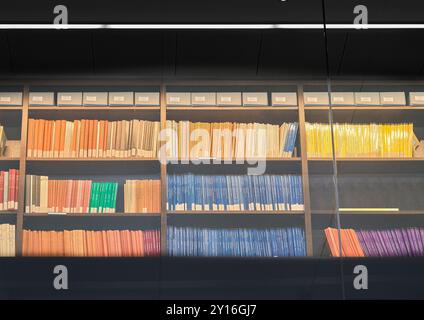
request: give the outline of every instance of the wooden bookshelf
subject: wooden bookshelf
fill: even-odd
[[[18,83],[24,87],[22,107],[12,107],[0,106],[0,119],[6,123],[11,119],[20,124],[20,141],[17,154],[0,158],[0,167],[13,165],[20,170],[18,212],[0,212],[0,216],[16,216],[16,236],[17,256],[21,256],[22,240],[22,232],[26,221],[43,221],[48,224],[50,220],[62,219],[65,223],[80,219],[95,219],[99,221],[115,219],[115,221],[150,218],[158,220],[161,232],[162,254],[167,255],[167,239],[166,234],[169,219],[197,217],[206,221],[210,217],[224,220],[232,217],[240,221],[246,217],[256,222],[262,219],[296,219],[302,222],[305,230],[307,255],[312,256],[314,252],[313,218],[335,215],[333,210],[315,210],[311,209],[310,184],[310,177],[324,167],[331,172],[332,158],[308,158],[306,152],[306,134],[305,123],[314,121],[316,115],[320,119],[328,119],[329,106],[315,107],[305,106],[303,99],[304,85],[326,85],[321,81],[300,82],[290,81],[258,80],[252,81],[210,81],[144,80],[113,80],[105,81],[92,79],[88,80],[36,81]],[[50,119],[76,119],[86,117],[93,119],[100,117],[110,119],[130,119],[134,117],[159,121],[164,129],[167,120],[216,121],[262,122],[277,123],[299,121],[297,157],[285,158],[249,159],[270,162],[270,167],[283,173],[293,170],[302,176],[304,201],[304,210],[300,211],[166,211],[167,191],[166,183],[168,172],[187,167],[182,158],[176,163],[164,163],[155,158],[35,158],[26,156],[28,121],[30,117]],[[155,166],[155,173],[161,177],[161,212],[145,214],[124,213],[102,214],[69,214],[63,215],[39,213],[25,214],[25,176],[34,169],[59,175],[84,174],[89,175],[94,168],[97,174],[111,175],[130,174],[136,170],[148,171]],[[104,86],[138,86],[146,85],[160,87],[160,106],[144,107],[29,107],[29,93],[31,85],[44,86],[85,86],[89,85]],[[247,107],[243,106],[221,107],[166,106],[165,94],[168,86],[260,86],[264,87],[287,86],[297,86],[298,107]],[[335,115],[342,112],[348,120],[359,114],[365,119],[370,115],[377,119],[424,120],[424,106],[377,107],[373,106],[335,106],[331,108]],[[410,158],[336,158],[338,165],[347,166],[355,166],[358,170],[379,171],[381,167],[388,172],[393,169],[392,165],[412,173],[423,169],[424,159]],[[415,216],[420,217],[424,212],[419,210],[402,210],[397,212],[341,212],[342,216]],[[237,164],[234,160],[225,172],[232,172]],[[208,165],[197,165],[196,170],[202,172]],[[351,84],[351,82],[341,82],[341,84]],[[6,85],[11,83],[2,81]]]

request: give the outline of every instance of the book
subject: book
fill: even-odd
[[[302,180],[300,175],[264,175],[260,176],[254,175],[204,175],[182,174],[169,174],[167,178],[168,191],[167,196],[167,210],[176,211],[248,211],[303,210],[304,206],[302,184]]]
[[[347,257],[369,257],[408,256],[424,256],[424,228],[397,228],[393,229],[367,230],[340,229],[341,240],[342,256]],[[340,253],[339,231],[334,228],[326,228],[325,233],[330,250],[332,256],[339,257]]]
[[[336,157],[344,158],[348,157],[387,158],[411,158],[413,155],[413,145],[414,135],[412,123],[389,124],[377,124],[373,123],[367,124],[357,124],[337,123],[333,124],[332,130],[330,124],[312,123],[306,123],[307,153],[308,157],[332,158],[332,144],[331,133],[333,130],[334,136],[334,152]]]
[[[0,224],[0,257],[14,257],[15,255],[15,225],[7,224]]]
[[[118,187],[118,182],[95,182],[91,180],[61,180],[51,179],[47,176],[26,175],[26,182],[25,213],[116,213],[116,207]]]
[[[19,170],[15,169],[10,169],[7,171],[0,171],[0,211],[14,211],[18,209],[18,198],[19,174]]]
[[[60,120],[29,119],[28,128],[27,155],[30,158],[128,158],[132,157],[149,158],[156,158],[158,154],[159,146],[158,142],[160,130],[160,122],[156,121],[136,120],[124,120],[114,121],[90,119],[84,119],[71,121]]]
[[[132,257],[155,256],[160,255],[160,232],[157,230],[104,230],[100,231],[82,230],[47,231],[33,230],[23,230],[23,248],[22,252],[23,256],[50,256],[73,257]]]
[[[181,227],[169,226],[167,234],[168,240],[168,255],[173,256],[212,256],[241,257],[273,257],[306,256],[305,234],[303,228],[283,228],[261,229],[251,229],[241,228],[231,229],[201,228]]]
[[[144,179],[146,180],[126,180],[124,186],[124,213],[159,213],[161,209],[161,184],[160,180]]]
[[[4,127],[0,124],[0,157],[4,156],[6,149],[7,138]]]
[[[284,123],[280,125],[257,123],[239,123],[223,122],[215,123],[166,120],[166,154],[168,159],[199,159],[210,158],[222,160],[230,160],[261,159],[283,157],[293,157],[296,145],[298,127],[298,123]]]

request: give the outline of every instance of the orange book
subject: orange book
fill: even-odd
[[[146,256],[146,246],[144,234],[145,236],[146,232],[144,231],[139,230],[135,232],[137,233],[137,239],[139,243],[140,253],[139,251],[139,256]]]
[[[65,144],[66,130],[66,120],[61,120],[60,132],[60,136],[59,153],[59,157],[64,157],[64,148]]]
[[[34,139],[35,133],[35,128],[36,120],[32,119],[29,119],[28,126],[27,148],[27,156],[32,158],[33,154]]]
[[[100,120],[99,123],[99,138],[98,151],[97,156],[101,158],[103,157],[104,143],[104,129],[105,129],[104,125],[104,121],[102,120]]]
[[[99,121],[97,120],[93,120],[93,124],[92,147],[92,157],[98,158],[98,127]]]
[[[79,145],[78,156],[81,157],[85,156],[84,155],[85,138],[85,134],[86,120],[82,119],[80,122],[80,128]]]
[[[64,230],[63,234],[64,250],[64,256],[67,257],[71,256],[71,243],[70,232],[68,230]]]
[[[102,244],[103,252],[103,256],[107,257],[110,256],[110,252],[109,254],[110,248],[109,250],[108,244],[107,231],[103,230],[101,231],[102,239]]]
[[[23,234],[22,247],[22,255],[24,256],[28,256],[28,251],[27,253],[28,247],[28,232],[25,230],[23,230]]]
[[[50,121],[46,120],[45,122],[44,135],[43,140],[42,157],[48,157],[48,141],[49,137]]]
[[[69,155],[73,158],[77,156],[77,152],[76,148],[77,144],[77,134],[79,129],[78,126],[78,121],[74,121],[73,124],[72,140],[71,145],[71,155]]]
[[[43,156],[42,152],[43,154],[44,135],[45,131],[45,124],[46,120],[41,119],[39,125],[39,129],[37,139],[37,157],[41,157]]]
[[[61,122],[60,120],[56,120],[54,126],[55,124],[55,133],[54,140],[53,157],[58,158],[59,156],[60,145],[61,127]]]
[[[88,122],[88,132],[86,133],[87,137],[87,156],[91,158],[92,156],[93,144],[92,146],[93,136],[93,128],[94,120],[87,120]]]

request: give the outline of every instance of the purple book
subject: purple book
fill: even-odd
[[[424,254],[423,241],[422,237],[421,239],[420,229],[418,228],[413,228],[413,230],[415,234],[417,241],[419,253],[420,257],[421,256]]]
[[[408,233],[406,229],[401,229],[401,232],[407,248],[408,252],[408,256],[413,256],[413,247],[408,236]]]
[[[366,231],[366,237],[367,241],[370,245],[372,247],[372,251],[370,255],[370,256],[377,257],[379,256],[379,252],[378,249],[377,244],[374,239],[372,235],[372,231]]]
[[[406,256],[408,255],[408,251],[406,247],[406,245],[403,239],[401,231],[399,229],[395,229],[394,231],[396,236],[397,242],[400,247],[400,255],[402,256]]]
[[[394,246],[394,243],[389,230],[382,230],[383,237],[385,241],[385,245],[388,251],[390,257],[391,256],[396,256],[396,250]]]
[[[396,233],[394,229],[390,230],[391,237],[393,244],[395,248],[396,254],[396,256],[402,256],[402,250],[400,245],[397,240],[396,235]]]
[[[360,230],[356,232],[358,239],[362,248],[364,252],[364,255],[367,257],[371,256],[370,251],[369,247],[368,249],[368,244],[364,237],[363,232],[365,231]]]
[[[406,231],[408,235],[409,242],[411,243],[412,248],[413,256],[419,256],[418,240],[417,239],[415,235],[415,232],[413,228],[408,228]]]
[[[386,256],[385,255],[385,252],[380,242],[380,238],[377,231],[370,231],[370,235],[374,241],[375,245],[376,245],[377,251],[378,252],[377,256],[382,257]]]

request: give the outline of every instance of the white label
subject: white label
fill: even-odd
[[[394,97],[383,97],[383,101],[386,102],[394,102]]]
[[[247,101],[250,102],[257,102],[258,100],[258,98],[256,97],[247,97]]]
[[[70,95],[66,96],[62,95],[61,98],[62,101],[71,101],[72,100],[72,96],[68,96]]]
[[[195,96],[195,101],[198,102],[204,102],[206,101],[206,97],[204,96]]]
[[[86,100],[90,102],[96,102],[97,100],[97,96],[86,96]]]
[[[287,101],[286,97],[277,97],[275,98],[276,102],[286,102]]]
[[[38,102],[42,102],[43,100],[43,96],[33,96],[32,99],[33,101]]]
[[[307,102],[318,102],[318,98],[316,97],[307,97]]]
[[[180,102],[180,97],[176,96],[171,96],[170,98],[170,102]]]
[[[113,100],[116,102],[124,102],[125,100],[124,96],[114,96]]]
[[[371,102],[372,98],[371,100],[371,97],[360,97],[360,101],[363,102]]]
[[[68,213],[62,212],[48,212],[49,215],[65,215]]]
[[[336,102],[344,102],[344,97],[340,96],[335,96],[334,98],[333,96],[333,101]]]
[[[221,102],[231,102],[232,100],[233,99],[229,96],[221,96]]]
[[[138,96],[138,101],[141,102],[147,102],[149,101],[149,97],[147,96]]]
[[[3,102],[11,102],[11,97],[2,96],[1,98],[0,96],[0,101]]]
[[[416,101],[424,101],[424,96],[415,96],[414,99]]]

